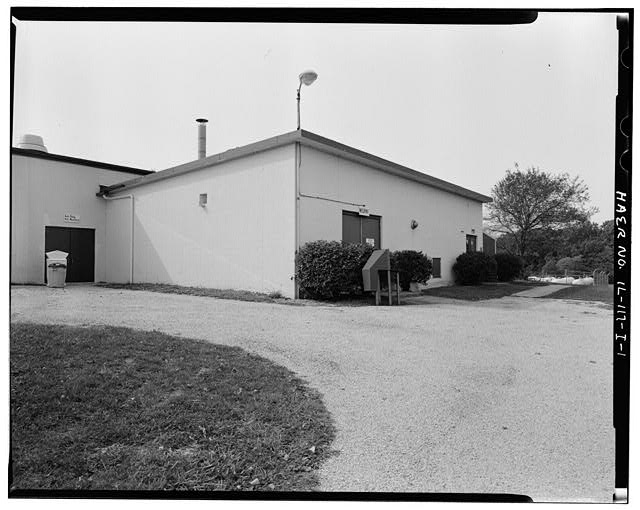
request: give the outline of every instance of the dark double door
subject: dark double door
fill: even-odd
[[[67,258],[67,271],[66,282],[94,282],[95,242],[95,230],[84,228],[50,227],[45,227],[45,253],[56,250],[67,252],[69,254]],[[45,283],[46,281],[46,255],[45,257]]]
[[[370,244],[376,249],[381,249],[380,222],[381,216],[361,216],[356,213],[348,211],[343,211],[342,222],[342,238],[345,243],[366,244]]]

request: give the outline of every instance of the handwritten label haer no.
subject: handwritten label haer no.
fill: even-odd
[[[627,302],[628,298],[626,281],[616,281],[616,289],[614,297],[614,321],[615,327],[614,334],[615,352],[617,356],[627,357],[629,346],[629,339],[627,335],[628,325]],[[627,217],[629,210],[627,206],[627,193],[620,191],[615,191],[615,218],[616,240],[627,238],[627,226],[628,222]],[[627,248],[621,244],[625,241],[618,241],[616,248],[615,263],[620,271],[625,268],[628,258]]]

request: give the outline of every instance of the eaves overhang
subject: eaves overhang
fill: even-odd
[[[69,156],[40,151],[40,150],[27,149],[12,147],[11,154],[15,155],[68,163],[77,165],[116,171],[121,172],[135,174],[142,176],[153,173],[152,171],[143,169],[119,165]]]
[[[164,170],[145,176],[132,179],[104,188],[98,195],[111,194],[117,192],[119,193],[129,189],[157,182],[195,171],[232,161],[237,159],[258,153],[290,144],[298,140],[299,134],[298,130],[243,146],[231,149],[224,152],[213,155]]]
[[[320,136],[310,132],[302,132],[303,144],[324,152],[330,153],[341,157],[376,169],[384,172],[404,178],[477,201],[485,203],[492,202],[492,198],[446,181],[415,170],[360,150]]]

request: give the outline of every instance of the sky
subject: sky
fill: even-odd
[[[207,151],[209,155],[296,129],[296,91],[299,73],[309,68],[319,73],[318,81],[302,90],[302,128],[489,196],[493,185],[518,163],[521,169],[534,166],[554,174],[564,172],[581,177],[589,187],[592,205],[600,210],[592,219],[599,222],[613,218],[615,99],[617,87],[617,34],[615,13],[543,13],[530,25],[501,26],[296,24],[17,22],[13,144],[25,133],[39,134],[53,153],[160,171],[198,158],[196,117],[208,118]]]

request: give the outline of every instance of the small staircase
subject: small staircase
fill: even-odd
[[[483,283],[492,284],[497,284],[498,282],[497,273],[497,269],[492,268],[488,270],[487,277],[486,281]]]

